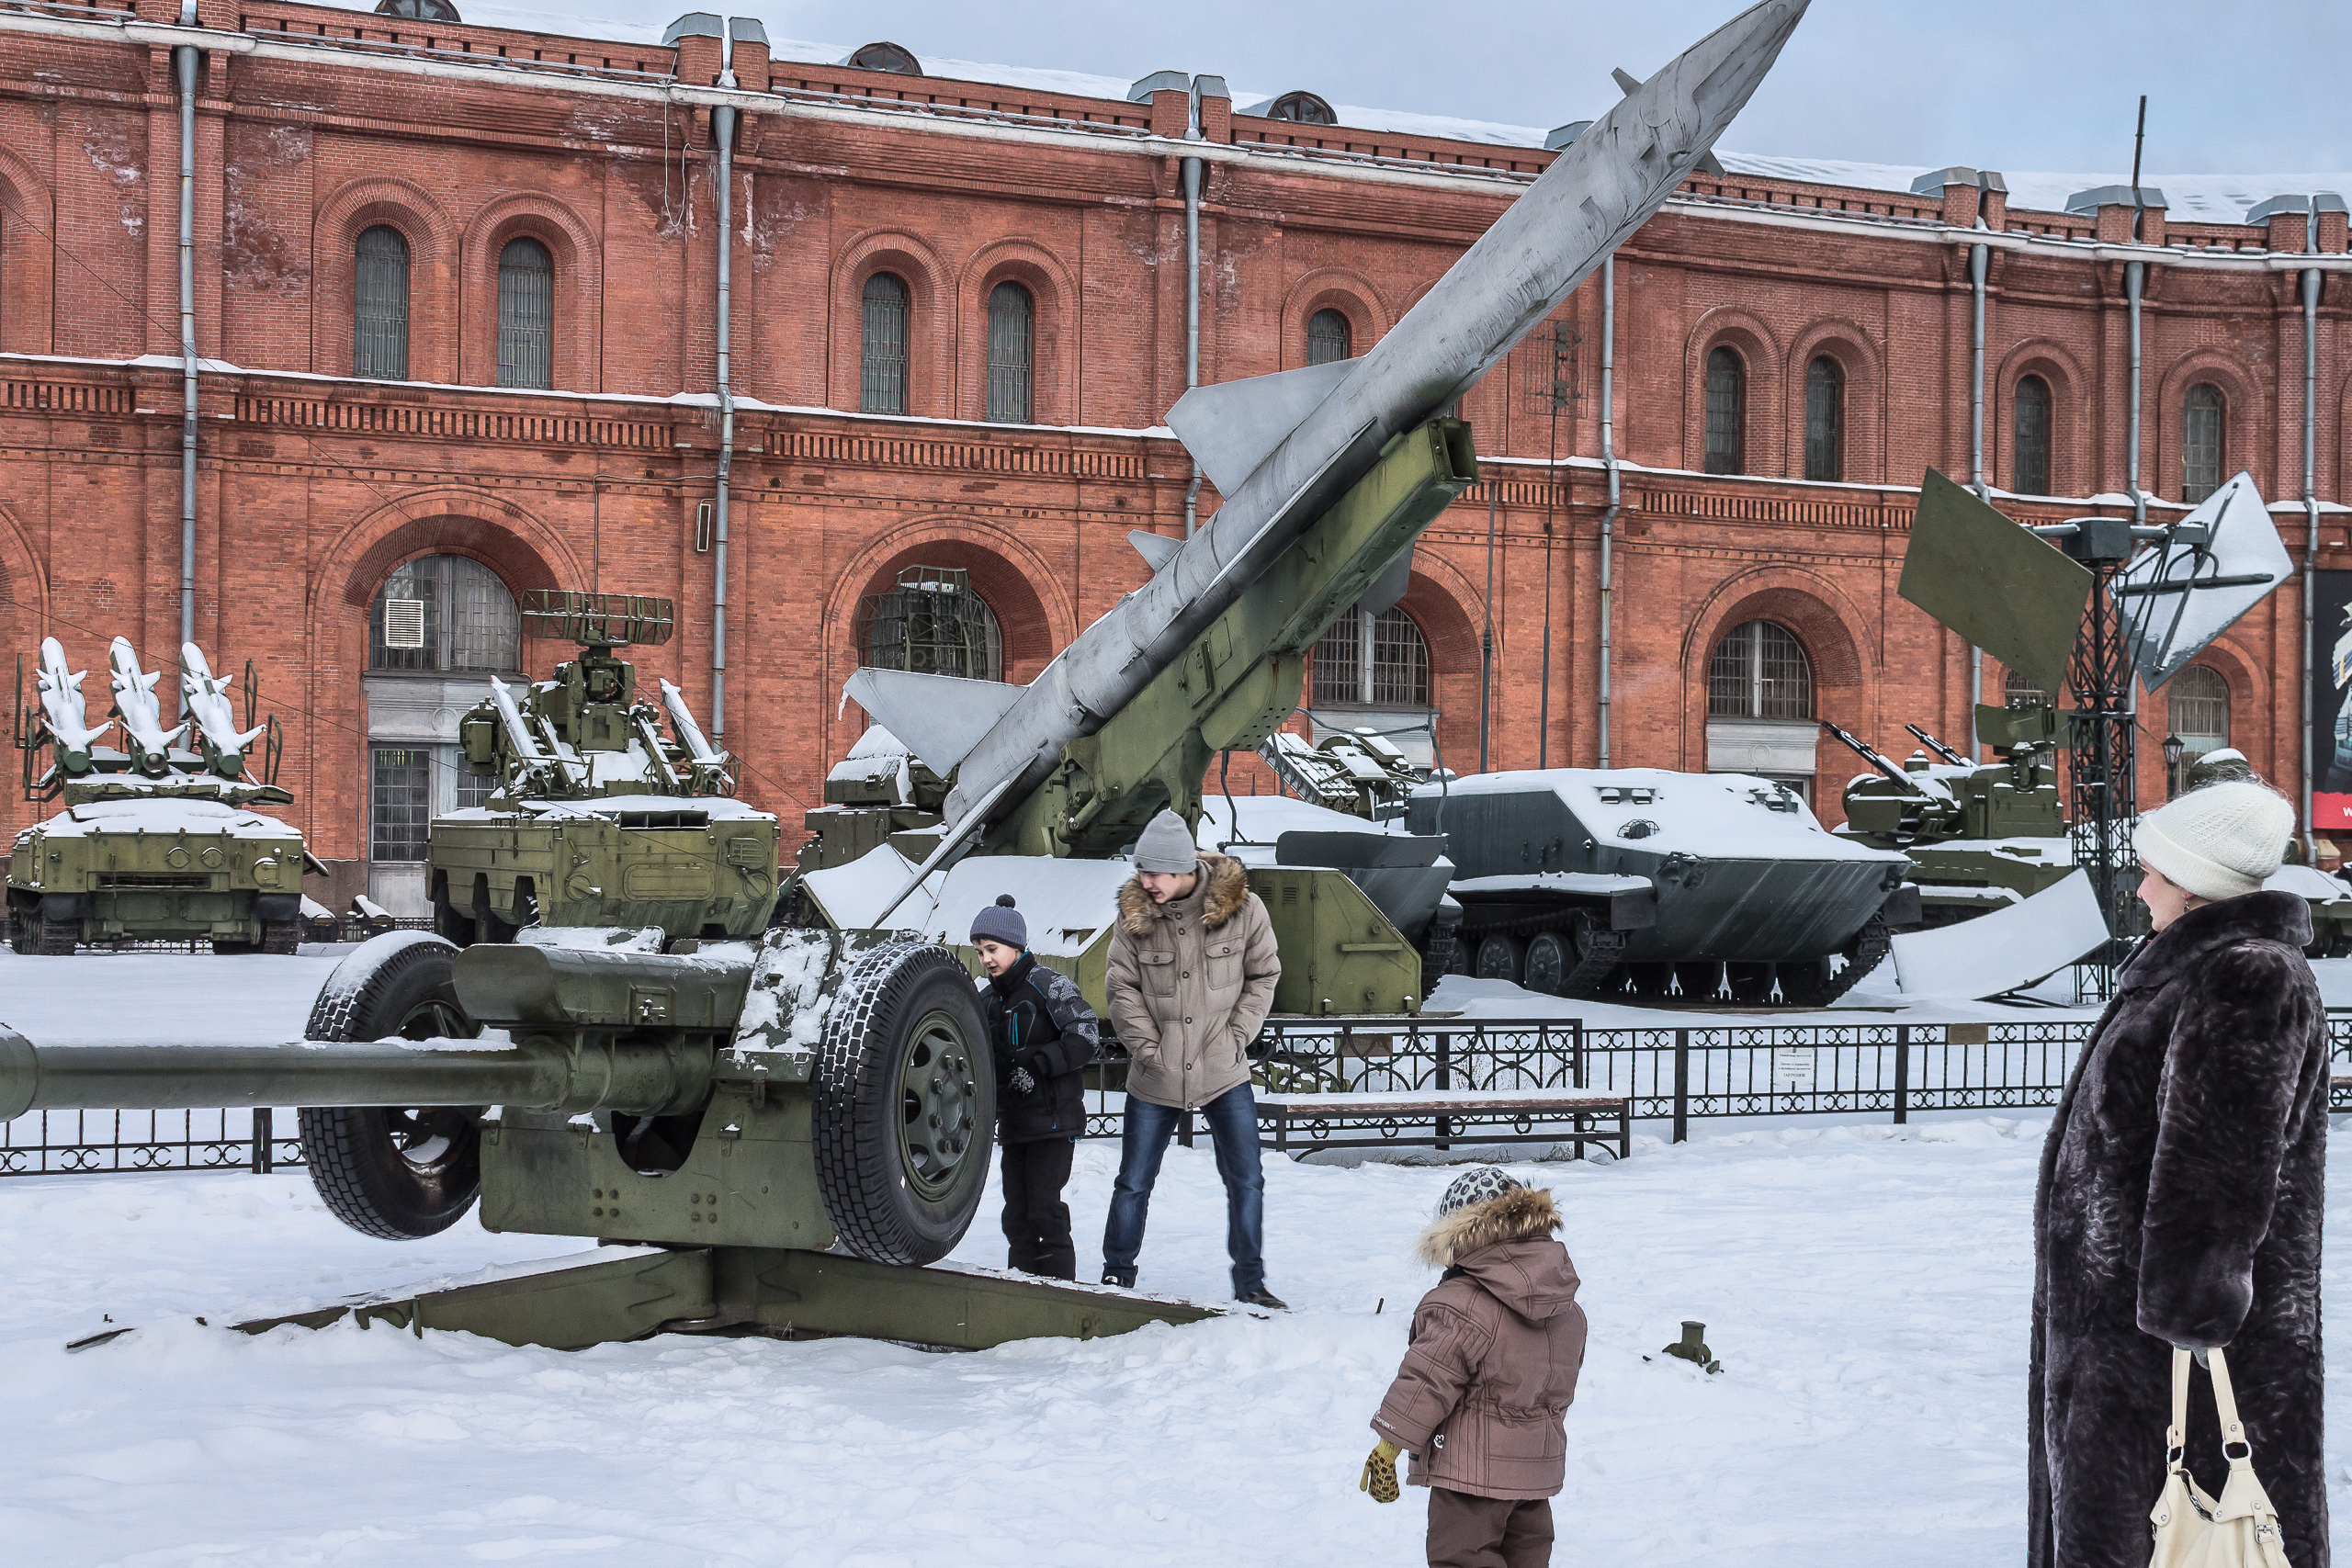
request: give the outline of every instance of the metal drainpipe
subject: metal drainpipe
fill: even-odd
[[[714,742],[723,742],[725,728],[726,618],[728,581],[729,491],[731,470],[734,408],[731,396],[730,367],[731,153],[738,110],[721,105],[713,109],[713,126],[718,146],[718,171],[717,212],[720,242],[717,267],[717,384],[720,412],[721,443],[718,463],[715,498],[713,642],[712,649],[711,730]],[[734,85],[730,71],[724,85]]]
[[[1613,352],[1615,315],[1614,254],[1604,262],[1602,283],[1603,317],[1600,353],[1600,445],[1607,479],[1607,503],[1600,528],[1599,594],[1598,768],[1611,767],[1613,557],[1613,525],[1621,508],[1620,466],[1613,441]]]
[[[180,159],[178,260],[183,400],[181,482],[180,639],[184,645],[195,639],[197,470],[198,440],[198,379],[193,272],[193,209],[195,99],[199,51],[192,45],[179,45],[173,51],[180,100]],[[183,6],[181,24],[195,26],[193,0]],[[179,709],[187,712],[187,696],[183,683]]]
[[[1972,486],[1981,500],[1989,502],[1989,488],[1984,473],[1984,412],[1986,284],[1989,247],[1982,243],[1971,247],[1972,315],[1971,337],[1972,381],[1970,427]],[[1972,645],[1970,686],[1972,698],[1971,734],[1974,732],[1974,708],[1983,705],[1984,683],[1984,649]],[[1972,739],[1972,752],[1977,762],[1984,760],[1982,739]]]
[[[2316,491],[2315,432],[2317,377],[2316,354],[2316,314],[2321,288],[2321,270],[2313,266],[2302,272],[2304,373],[2303,420],[2303,497],[2307,527],[2305,554],[2302,566],[2301,756],[2302,814],[2306,864],[2318,864],[2313,819],[2312,666],[2314,623],[2312,608],[2319,517]],[[2308,249],[2315,253],[2319,214],[2314,201],[2307,220]]]
[[[1199,237],[1199,201],[1203,165],[1199,158],[1184,158],[1181,164],[1184,201],[1186,248],[1186,390],[1198,386],[1200,267]],[[1198,496],[1204,480],[1200,464],[1193,460],[1184,502],[1183,535],[1188,540],[1196,531]],[[1199,90],[1196,83],[1192,89],[1186,141],[1203,140],[1200,126]]]
[[[2145,501],[2141,483],[2142,401],[2142,302],[2145,264],[2136,260],[2127,264],[2126,283],[2129,310],[2129,407],[2127,422],[2127,473],[2135,525],[2145,523]]]

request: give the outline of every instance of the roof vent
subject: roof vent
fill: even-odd
[[[759,19],[737,17],[729,18],[729,34],[733,41],[756,43],[763,46],[768,45],[770,41],[763,23]]]
[[[379,0],[374,14],[409,19],[451,23],[461,23],[462,19],[456,6],[447,0]]]
[[[1946,187],[1955,186],[1977,186],[1980,182],[1979,171],[1967,166],[1953,165],[1926,173],[1910,183],[1909,191],[1914,195],[1939,197]]]
[[[722,19],[717,14],[695,12],[682,15],[667,28],[662,40],[664,46],[675,45],[682,39],[688,37],[724,38]]]
[[[2248,210],[2244,220],[2247,225],[2265,225],[2275,214],[2302,215],[2311,210],[2311,198],[2304,195],[2278,195],[2267,198]]]
[[[424,648],[424,604],[420,599],[387,598],[384,602],[384,643],[387,649],[419,649]]]
[[[1266,118],[1308,125],[1335,126],[1339,123],[1334,110],[1328,102],[1311,92],[1295,91],[1277,97],[1263,112]]]
[[[1127,102],[1147,102],[1156,91],[1190,91],[1191,80],[1183,72],[1164,70],[1156,72],[1133,83],[1126,96]]]
[[[924,74],[914,54],[903,47],[892,42],[882,40],[868,43],[853,51],[842,63],[852,68],[921,77]]]
[[[2070,214],[2090,213],[2104,206],[2134,206],[2134,187],[2129,185],[2109,185],[2075,193],[2065,199],[2064,210]],[[2138,207],[2152,209],[2164,209],[2169,207],[2163,190],[2152,186],[2138,186]]]
[[[1547,133],[1544,144],[1546,150],[1562,150],[1574,143],[1594,122],[1589,118],[1566,123]]]

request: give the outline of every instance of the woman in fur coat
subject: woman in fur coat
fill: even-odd
[[[2312,931],[2300,897],[2261,888],[2278,866],[2295,818],[2289,803],[2260,783],[2231,781],[2192,791],[2143,818],[2134,836],[2154,932],[2132,958],[2058,1104],[2042,1156],[2038,1193],[2029,1421],[2029,1562],[2032,1568],[2146,1568],[2152,1545],[2149,1515],[2165,1476],[2173,1347],[2224,1347],[2256,1474],[2278,1510],[2288,1555],[2298,1568],[2327,1568],[2329,1548],[2322,1432],[2323,1374],[2319,1290],[2329,1068],[2322,999],[2302,950]],[[2218,1495],[2226,1473],[2209,1382],[2195,1377],[2186,1458],[2201,1485]]]
[[[1573,1398],[1586,1345],[1586,1316],[1575,1299],[1579,1281],[1564,1247],[1551,1235],[1563,1223],[1549,1191],[1525,1188],[1498,1168],[1480,1166],[1452,1182],[1418,1247],[1422,1260],[1445,1271],[1416,1310],[1406,1359],[1372,1423],[1379,1438],[1359,1483],[1380,1503],[1396,1501],[1396,1456],[1411,1453],[1410,1483],[1430,1487],[1427,1547],[1431,1568],[1542,1568],[1550,1562],[1554,1530],[1549,1501],[1565,1481],[1565,1412]]]

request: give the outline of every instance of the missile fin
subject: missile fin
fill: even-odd
[[[1266,457],[1355,371],[1357,361],[1344,360],[1189,389],[1168,413],[1168,423],[1221,493],[1232,496]]]
[[[1008,683],[871,667],[857,670],[845,682],[844,694],[866,711],[870,718],[897,737],[926,765],[942,775],[957,766],[1027,688]]]
[[[1150,570],[1155,573],[1182,549],[1182,540],[1142,529],[1129,531],[1127,537]]]
[[[1364,613],[1375,618],[1396,604],[1408,590],[1413,554],[1409,548],[1399,555],[1367,588],[1357,604]]]

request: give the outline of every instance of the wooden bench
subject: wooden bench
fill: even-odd
[[[1314,1148],[1351,1148],[1425,1145],[1445,1149],[1454,1144],[1570,1143],[1580,1158],[1588,1143],[1608,1148],[1621,1159],[1631,1156],[1629,1102],[1625,1097],[1595,1095],[1577,1090],[1443,1090],[1320,1094],[1257,1093],[1261,1133],[1270,1132],[1278,1153],[1303,1153]],[[1351,1138],[1334,1135],[1353,1131],[1378,1134]],[[1549,1132],[1537,1129],[1546,1122],[1568,1124]]]

